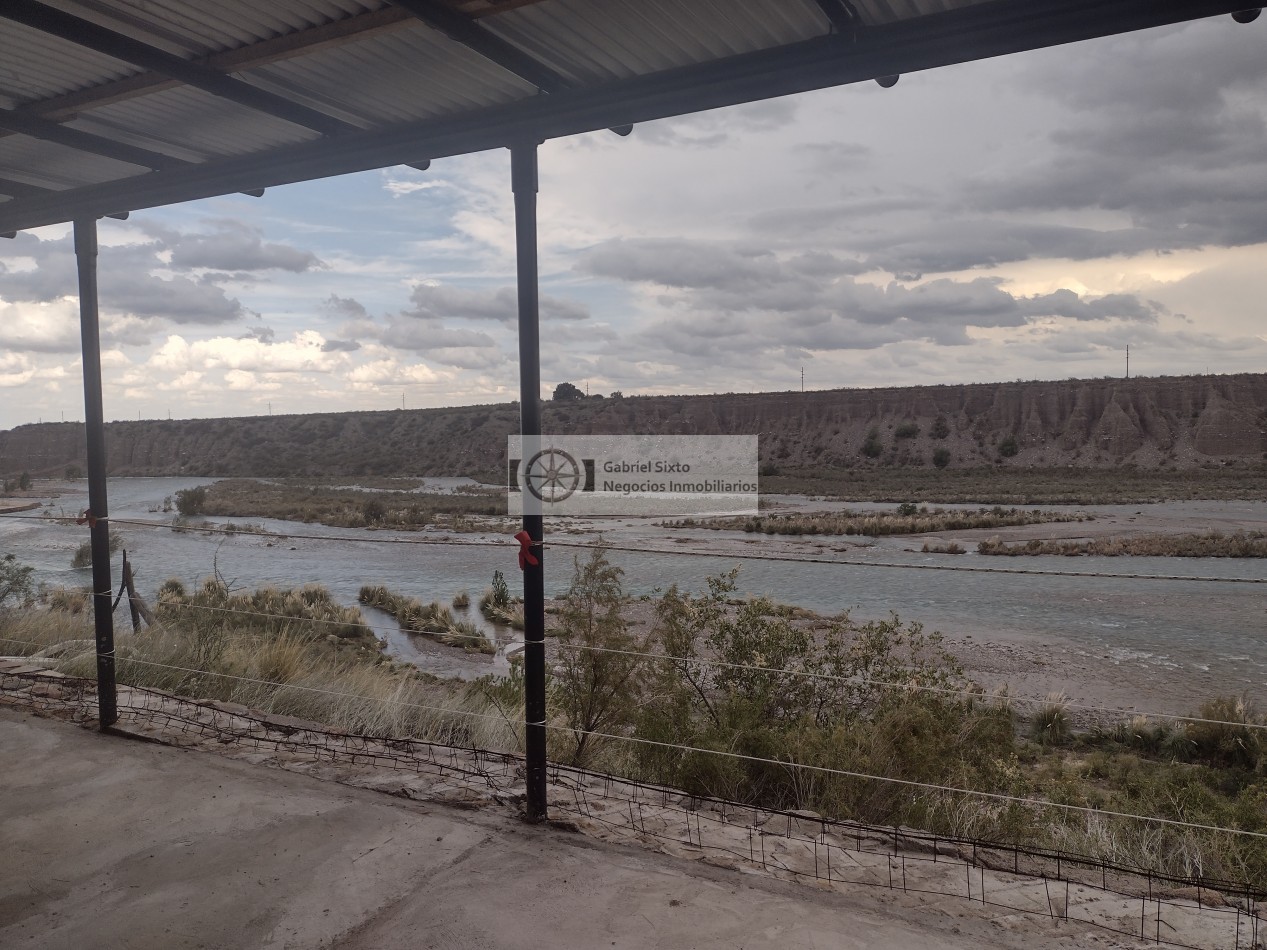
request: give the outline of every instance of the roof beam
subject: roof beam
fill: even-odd
[[[336,134],[352,130],[356,127],[326,114],[224,74],[199,63],[184,59],[88,21],[49,7],[34,0],[6,0],[0,7],[0,16],[67,41],[143,68],[233,102],[324,134]]]
[[[67,127],[54,122],[5,109],[0,109],[0,129],[56,143],[81,151],[95,154],[154,170],[169,169],[188,166],[193,164],[182,159]]]
[[[193,166],[0,204],[0,232],[41,226],[88,215],[152,207],[251,189],[502,147],[524,139],[547,139],[851,83],[1211,16],[1229,14],[1243,7],[1244,0],[1031,0],[1024,5],[1007,1],[923,17],[915,24],[872,27],[852,37],[833,34],[791,45],[545,96],[537,96],[449,118],[427,120],[275,149],[267,154],[216,160]]]
[[[390,0],[393,4],[407,11],[419,20],[497,65],[548,93],[562,92],[572,87],[572,83],[552,69],[490,31],[471,17],[455,11],[439,0]]]
[[[13,198],[31,197],[53,193],[55,189],[32,185],[6,178],[0,178],[0,195],[7,195]]]
[[[850,32],[858,28],[860,22],[856,11],[849,0],[815,0],[820,9],[838,32],[843,33]]]

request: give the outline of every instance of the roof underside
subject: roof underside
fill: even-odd
[[[0,232],[400,164],[630,124],[670,116],[1236,11],[1245,4],[1223,0],[393,0],[2,0],[0,18]]]

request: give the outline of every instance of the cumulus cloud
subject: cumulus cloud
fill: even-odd
[[[702,113],[667,119],[635,127],[635,134],[640,140],[651,144],[676,148],[713,148],[724,145],[747,134],[776,131],[790,125],[795,119],[797,112],[797,102],[789,97],[746,104],[729,109]]]
[[[322,347],[323,351],[328,352],[352,352],[361,348],[361,344],[357,341],[351,340],[327,339]]]
[[[170,335],[150,359],[150,366],[169,374],[233,370],[268,373],[297,373],[330,372],[340,365],[339,356],[324,349],[325,338],[315,331],[300,331],[288,340],[274,343],[266,343],[254,337],[241,338],[221,337],[190,341],[179,335]]]
[[[422,283],[415,286],[411,294],[412,307],[404,312],[405,316],[426,320],[443,320],[448,318],[475,321],[494,321],[510,324],[517,319],[518,311],[517,291],[515,287],[505,286],[493,289],[468,289],[445,284]],[[588,319],[589,311],[578,302],[542,294],[539,303],[542,320],[576,321]]]
[[[140,224],[143,230],[160,239],[169,253],[169,262],[173,268],[186,270],[195,269],[251,273],[270,270],[283,270],[297,273],[326,266],[315,254],[288,244],[264,241],[259,230],[243,222],[231,219],[217,219],[209,222],[210,230],[205,232],[183,232],[148,223]]]
[[[720,325],[700,325],[692,315],[690,327],[709,346],[736,314],[759,313],[787,339],[809,348],[848,346],[849,339],[864,347],[884,344],[895,336],[858,331],[860,327],[901,328],[902,334],[953,344],[966,342],[968,328],[1023,326],[1035,317],[1056,316],[1082,321],[1113,319],[1152,321],[1160,306],[1126,293],[1092,299],[1064,290],[1037,296],[1016,296],[1002,288],[997,278],[982,277],[971,280],[939,278],[912,286],[894,281],[885,286],[855,280],[849,272],[860,269],[856,263],[812,252],[784,258],[768,251],[677,240],[616,241],[593,250],[577,265],[584,271],[637,284],[652,284],[670,289],[659,298],[662,307],[716,315]]]
[[[177,324],[220,324],[242,317],[245,313],[241,303],[213,282],[180,275],[165,274],[166,267],[158,256],[162,246],[156,243],[104,246],[99,254],[98,295],[102,313],[128,314],[143,318],[161,318]],[[17,269],[0,261],[0,297],[9,302],[49,303],[78,293],[77,269],[71,237],[44,240],[22,232],[16,240],[18,255],[35,260],[34,268]]]

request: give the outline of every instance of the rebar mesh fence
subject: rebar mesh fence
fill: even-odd
[[[1066,922],[1163,946],[1218,950],[1262,947],[1267,934],[1267,890],[1224,882],[1152,873],[1076,854],[822,817],[812,812],[780,810],[733,802],[564,765],[550,764],[551,818],[607,840],[648,845],[678,856],[839,888],[866,887],[973,902],[988,912]],[[445,745],[416,738],[360,735],[214,701],[192,700],[141,687],[121,687],[119,697],[120,727],[164,741],[280,760],[280,765],[334,769],[340,779],[401,794],[467,806],[516,805],[523,800],[524,759],[518,754]],[[96,686],[89,680],[52,674],[27,661],[11,660],[0,666],[0,701],[86,722],[93,718]]]

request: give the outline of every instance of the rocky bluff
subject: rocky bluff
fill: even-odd
[[[763,466],[780,468],[924,465],[940,464],[956,468],[990,465],[1110,467],[1130,462],[1142,468],[1190,468],[1213,462],[1261,460],[1267,452],[1267,374],[1083,380],[694,396],[596,397],[545,405],[544,430],[557,433],[759,434]],[[495,480],[504,469],[507,436],[518,429],[518,407],[514,403],[442,409],[109,423],[106,430],[110,474],[242,476],[390,474],[479,476]],[[85,465],[83,425],[51,422],[0,431],[0,473],[61,474],[69,465]]]

